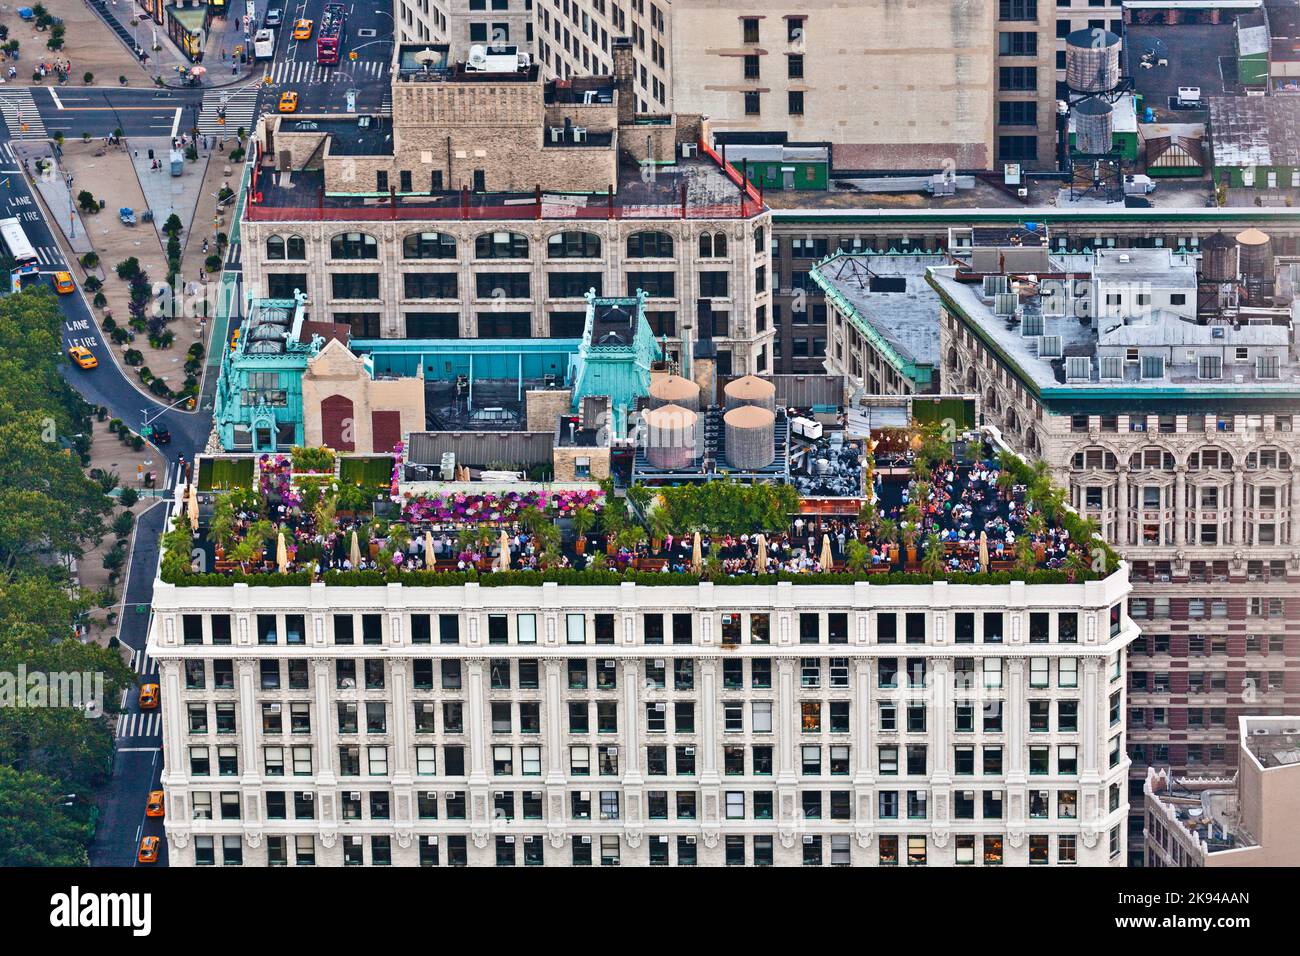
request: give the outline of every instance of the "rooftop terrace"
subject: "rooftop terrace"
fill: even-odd
[[[326,449],[295,449],[293,456],[217,456],[200,458],[196,484],[178,492],[173,530],[164,535],[163,579],[184,586],[294,576],[285,582],[375,583],[386,579],[420,581],[407,575],[470,575],[519,572],[657,574],[648,583],[681,583],[681,576],[764,584],[788,576],[810,583],[845,583],[859,578],[898,584],[945,578],[964,583],[1065,582],[1104,576],[1118,567],[1115,557],[1076,514],[1063,507],[1061,493],[1020,459],[973,434],[955,446],[945,446],[934,429],[911,429],[882,439],[883,458],[864,462],[867,495],[828,510],[786,484],[719,481],[659,488],[578,482],[564,485],[523,482],[484,482],[403,481],[403,447],[391,458],[338,456]],[[205,556],[196,564],[190,557],[194,548]]]

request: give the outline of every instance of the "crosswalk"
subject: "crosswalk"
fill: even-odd
[[[10,143],[6,141],[0,143],[0,166],[7,167],[14,165],[21,165],[20,160]]]
[[[392,106],[392,98],[391,91],[386,90],[383,95],[380,110],[380,115],[391,116],[393,111]]]
[[[160,734],[161,716],[157,711],[138,713],[122,714],[118,715],[116,738],[148,737],[155,737]]]
[[[241,128],[249,132],[253,128],[260,85],[252,84],[233,91],[219,90],[207,90],[204,95],[197,126],[200,134],[207,136],[232,136]],[[220,122],[218,108],[225,106],[225,123]]]
[[[0,92],[0,113],[9,132],[9,139],[27,141],[43,141],[48,138],[48,133],[35,102],[30,88],[20,88]]]
[[[60,250],[55,246],[33,246],[41,266],[56,270],[61,270],[66,268],[66,264]]]
[[[383,79],[388,72],[388,64],[383,60],[359,60],[328,66],[322,66],[308,60],[279,60],[269,65],[268,72],[274,84],[287,86],[320,84],[332,81],[335,73],[346,74],[340,79],[346,82],[346,75],[350,75],[354,81],[369,79]]]

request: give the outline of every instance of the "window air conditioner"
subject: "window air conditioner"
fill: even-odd
[[[501,798],[504,796],[504,792],[500,791],[495,791],[493,795],[495,799],[496,798]]]
[[[345,708],[346,712],[353,713],[357,712],[357,705],[354,701],[353,703],[346,703]]]
[[[590,801],[590,791],[579,791],[579,799],[586,801]]]
[[[427,713],[435,711],[435,705],[431,702],[421,702],[421,711]]]
[[[425,792],[426,799],[435,800],[437,799],[437,792],[435,791]]]
[[[661,669],[665,667],[665,659],[654,659],[654,667]]]
[[[573,136],[574,142],[585,142],[587,138],[587,130],[585,127],[573,126]]]
[[[591,844],[591,836],[582,836],[580,841],[584,844]]]
[[[541,791],[530,791],[530,797],[534,799],[539,799],[543,796]]]
[[[527,844],[534,842],[534,836],[528,835],[523,837],[523,842]]]
[[[563,127],[549,127],[552,144],[562,142],[564,131]]]
[[[692,835],[687,835],[686,840],[687,844],[691,844],[692,845],[696,843],[696,837]]]
[[[660,835],[657,840],[661,843],[668,843],[669,839],[667,835]]]
[[[603,666],[606,668],[612,668],[616,665],[613,660],[605,660]]]
[[[685,748],[685,754],[692,757],[695,753],[695,748],[692,746]]]
[[[282,705],[279,703],[273,703],[269,705],[269,712],[273,714],[280,714]]]
[[[666,703],[662,702],[655,702],[654,707],[655,711],[661,713],[666,711]]]
[[[302,798],[305,802],[311,802],[315,795],[311,792],[305,792],[301,794]]]
[[[618,752],[618,745],[609,745],[607,748],[607,752],[612,756],[617,756]]]
[[[360,801],[361,797],[361,792],[357,791],[350,791],[349,794],[349,799],[353,801]]]
[[[438,845],[439,841],[439,837],[435,835],[430,837],[429,836],[429,841],[430,845]]]
[[[505,842],[508,844],[515,844],[515,837],[509,835],[505,837]]]
[[[452,791],[448,791],[444,795],[446,799],[451,800],[456,798],[456,792]]]
[[[811,835],[804,835],[803,838],[803,842],[805,845],[809,845],[813,843],[814,837]]]

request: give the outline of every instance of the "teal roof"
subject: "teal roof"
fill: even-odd
[[[578,409],[585,397],[594,395],[609,396],[613,412],[615,433],[622,436],[626,429],[627,411],[634,406],[637,399],[648,395],[651,364],[663,355],[645,317],[645,295],[639,291],[634,297],[599,297],[589,291],[583,338],[577,356],[573,392],[573,408]]]

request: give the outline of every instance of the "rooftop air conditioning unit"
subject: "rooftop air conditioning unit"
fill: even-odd
[[[1283,733],[1289,735],[1300,734],[1300,728],[1293,727],[1284,729]]]
[[[1252,734],[1256,736],[1264,736],[1269,734],[1268,730],[1264,728],[1257,728],[1252,731]]]
[[[585,142],[587,139],[587,130],[585,127],[573,126],[573,136],[574,142]]]
[[[551,143],[559,143],[563,141],[563,137],[564,131],[563,127],[549,127]]]
[[[1025,187],[1018,187],[1017,190],[1017,198],[1028,198],[1028,189]]]
[[[1130,263],[1130,256],[1126,253],[1121,253],[1118,258],[1120,263]]]
[[[695,156],[697,151],[697,144],[693,142],[683,142],[681,145],[681,154],[683,158],[690,158]]]

